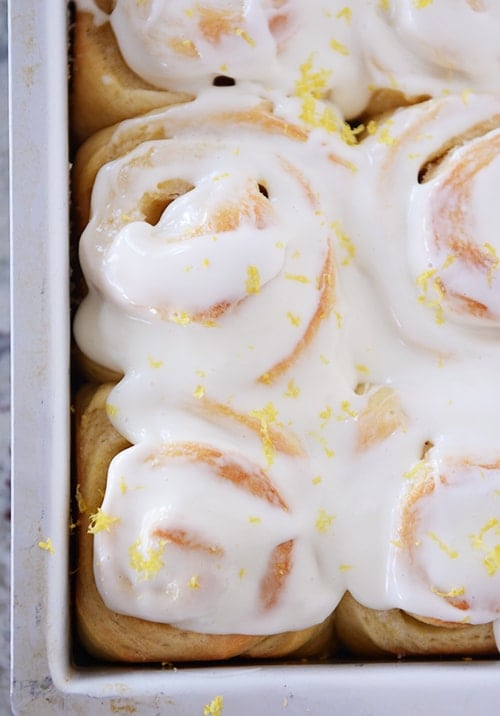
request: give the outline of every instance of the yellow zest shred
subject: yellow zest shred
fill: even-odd
[[[293,274],[289,273],[285,273],[285,279],[289,280],[293,280],[298,282],[300,283],[307,284],[311,283],[311,280],[305,276],[301,275]]]
[[[287,389],[284,393],[284,397],[287,398],[291,398],[296,399],[300,393],[300,388],[297,386],[292,378],[288,383],[287,388]]]
[[[496,572],[500,570],[500,544],[496,544],[490,549],[484,538],[487,533],[491,533],[495,535],[500,535],[500,520],[497,518],[490,518],[476,535],[469,535],[471,545],[474,550],[480,550],[485,553],[482,563],[486,569],[489,576],[493,576]]]
[[[319,417],[324,421],[321,425],[322,429],[332,417],[332,410],[331,406],[327,406],[324,410],[319,413]]]
[[[416,9],[422,9],[431,5],[433,1],[434,0],[414,0],[414,2],[413,3]]]
[[[340,565],[339,566],[339,571],[343,572],[348,571],[351,569],[352,569],[352,565],[348,564],[342,564]]]
[[[331,49],[345,56],[349,56],[349,51],[347,47],[342,43],[332,38],[329,44]]]
[[[465,588],[464,586],[452,588],[449,592],[442,592],[432,585],[431,590],[435,595],[442,597],[454,597],[461,596],[465,594]]]
[[[338,123],[333,110],[329,107],[318,106],[318,102],[312,94],[303,98],[302,105],[302,109],[300,117],[306,124],[312,128],[324,128],[330,135],[338,131]]]
[[[419,287],[421,292],[417,298],[418,302],[431,309],[434,310],[436,323],[440,325],[444,323],[444,314],[442,302],[444,296],[440,281],[436,276],[436,269],[432,268],[422,272],[416,279],[417,286]],[[429,295],[432,290],[434,295]]]
[[[317,485],[321,484],[322,480],[322,477],[320,476],[315,476],[311,481],[313,485]]]
[[[96,534],[103,531],[109,532],[112,525],[117,524],[120,520],[119,518],[110,516],[103,512],[101,508],[98,508],[97,512],[89,516],[89,520],[88,533],[92,534]]]
[[[200,399],[205,395],[206,391],[205,387],[200,384],[198,385],[197,385],[193,392],[193,396],[198,399]]]
[[[336,16],[337,19],[345,19],[348,24],[350,24],[352,19],[352,12],[350,7],[346,6],[345,6],[340,10],[339,10]]]
[[[350,402],[345,400],[341,404],[341,408],[342,414],[337,416],[337,421],[344,421],[349,417],[353,418],[357,417],[357,412],[351,407]]]
[[[370,372],[369,368],[366,365],[362,364],[356,364],[355,367],[358,372],[361,373],[368,375]]]
[[[459,555],[457,551],[452,549],[441,540],[434,532],[430,531],[427,534],[430,539],[435,542],[442,551],[451,559],[456,559]]]
[[[469,97],[472,92],[472,90],[468,88],[467,88],[462,91],[461,96],[462,101],[464,105],[468,105],[469,99]]]
[[[329,515],[324,509],[319,509],[317,518],[315,524],[317,531],[324,533],[328,532],[335,518],[333,515]]]
[[[314,439],[322,446],[326,456],[329,458],[333,458],[335,455],[335,451],[329,446],[327,441],[324,435],[313,432],[308,433],[309,437]]]
[[[328,81],[331,74],[331,70],[321,69],[317,71],[313,71],[313,55],[311,54],[307,60],[300,67],[301,74],[295,85],[295,92],[296,96],[303,98],[311,97],[316,99],[320,99],[324,96]]]
[[[343,323],[343,318],[341,313],[336,310],[333,312],[337,320],[337,327],[340,329],[342,327]]]
[[[292,325],[295,327],[299,327],[301,321],[300,316],[296,315],[291,312],[287,312],[287,317]]]
[[[141,540],[139,539],[128,548],[130,565],[135,571],[139,573],[141,581],[149,580],[153,576],[158,573],[164,564],[161,558],[166,542],[165,540],[160,540],[158,548],[148,548],[146,558],[140,549]]]
[[[128,488],[124,478],[123,479],[123,475],[120,479],[119,483],[120,489],[121,494],[126,494]]]
[[[339,222],[335,221],[331,223],[331,228],[335,233],[340,243],[341,247],[345,253],[345,256],[341,263],[344,265],[348,265],[355,256],[356,254],[356,248],[353,242],[343,230]]]
[[[260,524],[262,520],[261,519],[260,517],[256,516],[249,516],[248,521],[252,524]]]
[[[356,145],[358,142],[357,135],[361,134],[364,130],[364,125],[359,125],[353,128],[348,123],[344,122],[341,127],[340,132],[340,136],[342,140],[348,145]]]
[[[313,70],[313,54],[306,60],[300,67],[300,76],[295,85],[295,95],[302,99],[302,111],[300,117],[308,126],[315,128],[322,128],[329,133],[333,133],[339,131],[339,123],[333,109],[327,106],[319,105],[317,101],[324,98],[328,90],[328,81],[332,71],[325,69]],[[342,46],[339,42],[334,49],[341,51]],[[352,137],[346,137],[345,141],[352,141]],[[350,125],[345,125],[348,129]]]
[[[256,46],[256,42],[251,38],[245,30],[241,28],[238,28],[235,30],[235,34],[245,40],[251,47],[255,47]]]
[[[51,538],[50,537],[46,539],[48,540],[38,542],[38,546],[39,548],[48,552],[53,555],[55,552]]]
[[[204,706],[203,716],[221,716],[223,708],[223,697],[219,695],[215,697],[210,703]]]
[[[248,294],[259,294],[261,287],[261,280],[260,273],[257,267],[250,264],[247,268],[247,277],[245,285],[246,290]]]
[[[184,311],[173,313],[171,317],[172,321],[180,325],[185,325],[190,324],[192,320],[188,313]]]
[[[260,430],[263,446],[263,452],[266,458],[268,467],[274,463],[276,452],[270,435],[269,426],[273,424],[277,423],[277,411],[273,403],[269,402],[263,409],[251,411],[249,416],[257,418],[260,422]]]
[[[408,471],[403,473],[403,477],[406,479],[413,479],[415,478],[419,480],[424,478],[428,476],[430,471],[430,467],[425,460],[420,460],[414,464],[412,468]]]
[[[378,142],[390,146],[397,144],[397,139],[390,134],[390,127],[388,121],[380,130],[378,138]]]
[[[483,246],[492,261],[492,263],[488,271],[487,278],[489,287],[491,287],[493,279],[493,272],[498,269],[500,264],[500,260],[497,254],[496,250],[494,246],[487,241]]]
[[[199,589],[201,585],[200,586],[199,578],[197,575],[193,575],[190,579],[188,583],[188,586],[192,589]]]
[[[452,254],[449,254],[443,263],[442,268],[445,269],[452,265],[456,259],[456,256]]]
[[[493,576],[496,572],[500,570],[500,544],[496,544],[487,554],[483,560],[483,564],[487,571],[489,576]]]
[[[165,363],[161,360],[155,360],[150,356],[148,356],[148,363],[152,369],[157,369],[161,368],[164,364]]]

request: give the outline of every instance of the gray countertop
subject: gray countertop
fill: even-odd
[[[7,0],[0,0],[0,715],[10,713],[9,698],[9,554],[10,532],[10,415],[9,346],[10,342],[9,311],[9,239],[8,190],[8,103],[7,80]]]

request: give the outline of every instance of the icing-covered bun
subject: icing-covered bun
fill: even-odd
[[[425,102],[417,106],[398,110],[391,118],[368,125],[369,134],[361,143],[367,158],[367,168],[359,184],[359,195],[367,208],[366,216],[354,217],[354,236],[360,236],[358,259],[373,277],[407,340],[430,345],[442,352],[466,351],[480,335],[469,332],[480,330],[498,331],[500,312],[500,285],[498,274],[500,245],[496,230],[499,218],[495,192],[500,170],[500,102],[493,96],[472,94],[465,97],[453,97]],[[377,262],[377,253],[383,247],[387,260]]]
[[[252,0],[245,2],[238,0],[208,0],[203,3],[194,3],[190,0],[184,0],[174,3],[157,0],[139,3],[134,0],[116,0],[109,20],[125,61],[132,70],[151,85],[165,89],[186,90],[196,94],[219,76],[238,81],[263,79],[271,75],[280,48],[297,29],[297,10],[293,2],[278,0]]]
[[[500,577],[499,464],[496,460],[482,462],[470,456],[448,455],[448,448],[428,443],[421,458],[411,465],[403,475],[396,519],[392,520],[392,537],[387,555],[384,605],[355,588],[344,596],[336,610],[336,623],[339,637],[355,654],[370,655],[492,654],[496,652],[494,625],[500,612],[499,588],[498,584]]]
[[[498,461],[482,463],[469,457],[443,457],[434,449],[430,449],[422,461],[416,463],[409,473],[409,488],[404,498],[399,529],[399,539],[395,542],[394,573],[405,608],[425,617],[434,617],[433,622],[450,621],[468,623],[486,623],[494,621],[500,613],[500,526],[498,502],[500,498],[500,465]],[[424,613],[416,611],[425,597],[433,605]],[[409,573],[413,575],[408,586],[406,579]]]
[[[380,2],[352,2],[358,11],[354,16],[357,22],[356,32],[365,58],[367,76],[373,92],[385,91],[385,101],[392,95],[395,103],[403,104],[405,100],[413,100],[472,91],[496,94],[500,88],[500,59],[498,53],[498,34],[500,30],[500,8],[497,3],[486,0],[434,0],[419,2],[412,0],[387,0]]]
[[[274,634],[310,628],[327,620],[344,589],[339,568],[327,564],[335,517],[336,485],[329,478],[330,463],[355,414],[348,404],[353,392],[339,370],[346,356],[336,351],[342,332],[333,243],[334,223],[331,198],[326,205],[322,197],[354,176],[353,148],[322,128],[307,130],[296,120],[295,105],[275,107],[258,97],[214,89],[191,103],[125,122],[93,138],[80,151],[75,168],[75,186],[80,222],[89,219],[80,239],[80,259],[88,290],[75,319],[75,335],[81,351],[97,363],[124,376],[108,395],[105,407],[110,423],[133,445],[110,462],[103,501],[95,515],[94,557],[97,588],[110,610],[202,633]],[[333,393],[336,375],[343,389]],[[336,437],[335,422],[343,423]]]
[[[200,443],[172,443],[159,446],[141,444],[121,453],[110,466],[104,500],[95,518],[97,523],[106,521],[106,527],[96,532],[94,540],[95,572],[98,587],[109,608],[117,612],[209,633],[265,633],[285,630],[293,621],[298,629],[322,621],[332,609],[318,578],[314,557],[301,543],[300,525],[266,471],[241,454],[224,451],[214,446]],[[313,610],[304,609],[302,623],[297,617],[299,600],[293,586],[298,569],[317,594],[309,600]]]
[[[83,389],[77,398],[78,443],[77,447],[79,526],[79,566],[76,578],[76,607],[80,640],[90,653],[102,658],[136,662],[216,660],[240,656],[251,658],[306,657],[331,654],[335,647],[332,615],[324,603],[318,608],[326,593],[320,587],[313,601],[304,603],[299,582],[305,568],[315,584],[314,556],[303,549],[300,523],[267,472],[240,454],[194,443],[131,447],[112,427],[105,409],[111,385]],[[295,629],[280,632],[275,612],[282,615],[291,609]],[[303,613],[304,629],[299,626],[296,614]]]
[[[494,655],[496,651],[495,640],[491,624],[472,625],[468,624],[428,623],[415,618],[403,611],[395,608],[382,610],[369,608],[358,601],[347,591],[336,610],[336,628],[343,645],[354,655],[379,658],[413,656],[437,658],[447,656],[453,657]]]
[[[500,459],[498,450],[500,337],[500,210],[496,195],[500,179],[499,10],[487,1],[334,2],[286,0],[179,0],[78,0],[72,108],[76,141],[101,128],[78,147],[72,171],[73,213],[82,277],[73,327],[84,380],[113,383],[78,396],[77,435],[78,505],[81,513],[76,603],[80,640],[91,653],[111,660],[150,661],[324,655],[334,650],[333,619],[344,645],[357,654],[492,654],[500,644]]]
[[[157,341],[171,342],[173,351],[194,356],[202,350],[206,366],[220,364],[220,341],[224,341],[227,359],[252,351],[248,377],[272,383],[298,360],[332,310],[336,292],[329,213],[324,210],[319,197],[320,181],[312,181],[306,158],[314,156],[327,181],[340,171],[351,177],[349,148],[338,140],[330,146],[327,135],[314,139],[300,126],[273,114],[268,105],[257,98],[243,97],[238,105],[217,93],[188,105],[148,115],[146,140],[141,142],[144,119],[130,120],[98,142],[89,162],[77,160],[76,175],[77,199],[84,214],[88,201],[85,188],[92,183],[92,161],[102,165],[93,185],[91,217],[80,241],[80,260],[90,293],[81,305],[75,325],[77,340],[83,352],[104,366],[124,373],[139,353],[164,354]],[[112,342],[108,338],[111,322],[116,336]],[[104,320],[109,325],[102,333],[98,327]],[[136,331],[141,340],[129,340]]]
[[[305,104],[304,112],[310,115],[319,99],[339,108],[343,117],[354,117],[363,110],[371,94],[358,35],[354,32],[355,17],[362,12],[338,0],[325,5],[321,0],[304,3],[297,0],[209,0],[201,3],[184,0],[172,3],[167,0],[119,0],[102,4],[102,10],[91,0],[78,0],[74,44],[74,67],[72,89],[73,130],[78,142],[100,128],[164,105],[191,100],[213,86],[228,87],[236,85],[257,93],[269,90],[278,96],[299,97]]]

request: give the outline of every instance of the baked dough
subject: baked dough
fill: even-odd
[[[96,587],[93,563],[93,535],[88,532],[90,516],[96,513],[101,504],[106,482],[108,466],[113,457],[129,446],[128,442],[114,430],[106,414],[106,399],[112,386],[108,384],[97,387],[89,385],[82,389],[77,397],[76,409],[77,431],[77,470],[79,515],[78,524],[78,567],[76,577],[76,613],[79,638],[87,651],[100,659],[135,662],[208,661],[228,659],[238,656],[251,659],[327,657],[335,651],[334,619],[332,614],[321,624],[298,631],[265,636],[253,636],[233,634],[217,635],[188,632],[171,626],[115,613],[106,607]]]

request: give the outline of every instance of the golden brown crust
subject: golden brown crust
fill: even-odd
[[[189,94],[158,89],[144,81],[128,68],[121,55],[109,22],[100,25],[96,25],[91,14],[77,11],[73,42],[73,70],[71,100],[71,125],[73,137],[77,145],[96,131],[130,117],[141,115],[155,108],[188,100],[193,97]]]
[[[378,88],[373,90],[367,105],[358,120],[363,123],[367,123],[371,120],[375,120],[379,121],[388,116],[398,108],[407,107],[424,102],[431,97],[428,95],[421,95],[409,97],[399,90],[388,88]]]
[[[376,610],[366,607],[357,602],[350,593],[346,593],[336,610],[336,625],[339,641],[353,654],[365,657],[404,656],[465,656],[492,655],[497,653],[492,624],[477,625],[449,623],[431,624],[398,609]]]
[[[77,444],[76,448],[78,492],[80,511],[78,530],[78,566],[75,595],[78,634],[82,644],[92,656],[112,661],[143,662],[199,661],[223,660],[239,656],[262,659],[324,657],[332,653],[334,645],[333,616],[328,617],[322,624],[298,631],[266,636],[200,634],[181,630],[166,624],[160,624],[114,613],[105,606],[96,587],[93,575],[92,535],[88,533],[89,516],[96,512],[102,501],[108,467],[112,458],[130,444],[113,428],[106,415],[106,400],[112,385],[106,384],[98,387],[86,385],[77,396],[76,414],[77,422]]]

